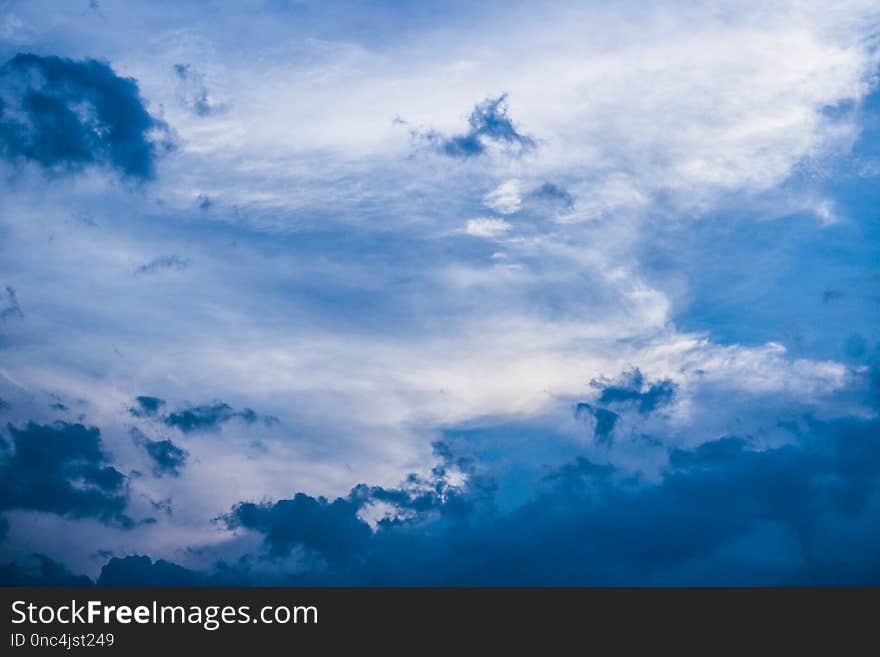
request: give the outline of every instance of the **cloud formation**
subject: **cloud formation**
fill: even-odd
[[[6,320],[12,318],[23,318],[23,313],[19,304],[17,296],[14,288],[6,285],[5,292],[0,291],[0,320]]]
[[[157,420],[169,427],[175,428],[186,434],[195,432],[216,430],[222,425],[237,418],[247,424],[253,424],[261,420],[266,427],[278,423],[277,417],[267,415],[261,416],[252,409],[248,408],[236,410],[227,403],[219,401],[210,404],[187,406],[165,413],[166,401],[157,397],[149,396],[136,396],[134,406],[129,407],[129,413],[132,417]]]
[[[157,273],[164,270],[169,270],[182,271],[190,266],[190,261],[175,255],[163,255],[147,262],[139,266],[135,271],[135,275],[148,275]]]
[[[0,459],[0,510],[13,510],[18,509],[44,511],[75,517],[91,517],[126,527],[134,524],[124,513],[128,498],[126,477],[114,467],[107,464],[108,458],[103,449],[99,428],[61,422],[50,425],[42,425],[31,422],[21,428],[8,424],[6,428],[12,443],[2,442],[3,453]]]
[[[130,78],[121,77],[106,63],[90,59],[77,61],[62,57],[19,53],[0,67],[0,154],[11,162],[32,161],[49,170],[75,170],[89,164],[108,165],[127,177],[142,180],[153,178],[159,149],[154,133],[167,133],[166,125],[147,111],[136,81]]]
[[[178,63],[174,65],[173,70],[178,79],[178,91],[181,104],[188,110],[201,117],[205,117],[215,113],[222,108],[210,96],[206,86],[203,74],[193,69],[191,65]]]
[[[876,420],[823,422],[803,417],[790,444],[759,450],[748,438],[728,437],[669,452],[668,467],[659,481],[642,480],[615,467],[580,457],[546,474],[533,499],[507,512],[499,512],[492,501],[494,488],[485,481],[414,493],[406,488],[356,486],[347,497],[331,501],[302,493],[276,503],[238,504],[225,519],[231,528],[253,530],[264,536],[268,560],[282,559],[267,579],[243,564],[225,564],[201,572],[141,556],[113,559],[103,568],[98,585],[187,585],[217,583],[359,584],[378,585],[634,585],[750,584],[815,585],[878,584],[880,535],[874,521],[880,508],[880,426]],[[372,528],[359,514],[379,502],[394,509]],[[456,459],[440,444],[445,463],[434,475],[434,485],[444,481]],[[283,560],[296,546],[317,557],[291,563]]]
[[[168,476],[178,477],[189,456],[188,451],[174,444],[170,439],[152,440],[137,429],[133,427],[132,436],[135,443],[142,447],[153,461],[153,474],[157,477]]]
[[[533,149],[538,144],[534,138],[519,131],[508,114],[507,94],[503,94],[495,98],[488,98],[476,105],[468,117],[469,129],[464,133],[447,137],[432,131],[424,135],[444,155],[454,158],[470,158],[484,154],[489,143],[516,149],[516,153]]]

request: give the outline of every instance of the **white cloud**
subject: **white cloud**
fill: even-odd
[[[511,224],[504,220],[498,218],[484,217],[469,220],[466,225],[465,232],[469,235],[477,237],[494,238],[504,234],[511,229]]]
[[[483,200],[485,206],[501,214],[511,214],[516,212],[520,209],[522,204],[521,191],[521,185],[520,181],[514,180],[508,180],[503,183],[487,194],[485,196]]]

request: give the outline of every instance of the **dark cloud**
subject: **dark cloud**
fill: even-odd
[[[233,419],[238,418],[248,423],[255,423],[261,417],[251,409],[247,408],[237,411],[225,403],[217,402],[213,404],[181,409],[171,413],[164,418],[165,424],[179,429],[185,433],[213,430],[217,429],[220,425]]]
[[[465,158],[481,155],[486,151],[486,141],[527,150],[532,148],[537,144],[533,138],[519,132],[508,115],[507,95],[503,94],[497,98],[490,98],[476,105],[468,118],[469,130],[465,133],[449,137],[445,137],[435,132],[429,132],[425,137],[438,148],[440,152],[450,157]]]
[[[194,69],[188,64],[175,64],[173,69],[178,81],[178,98],[184,108],[199,116],[204,117],[217,112],[223,108],[211,99],[204,80],[204,75]]]
[[[154,138],[163,133],[165,146],[169,145],[167,125],[147,112],[135,79],[121,77],[106,63],[90,59],[79,61],[58,57],[22,53],[15,56],[0,68],[0,154],[12,161],[32,161],[49,170],[75,170],[90,164],[109,165],[127,177],[143,180],[153,178],[159,144]]]
[[[639,413],[646,414],[673,401],[676,386],[671,380],[667,379],[648,384],[647,385],[641,372],[637,367],[627,372],[616,382],[609,382],[605,380],[595,379],[591,382],[591,386],[601,391],[598,400],[598,404],[632,404],[638,409]]]
[[[359,512],[373,503],[387,503],[400,514],[380,520],[380,527],[392,527],[405,523],[409,511],[423,517],[439,514],[447,518],[466,518],[484,504],[494,489],[492,482],[484,479],[475,471],[470,460],[453,456],[446,443],[438,442],[433,445],[435,454],[442,460],[427,480],[412,473],[400,487],[391,489],[363,484],[354,487],[348,496],[331,501],[299,492],[292,498],[258,504],[247,502],[236,505],[223,519],[230,529],[246,528],[263,534],[271,557],[286,556],[296,547],[305,548],[308,552],[321,557],[331,570],[343,570],[363,558],[373,536],[370,526],[359,517]],[[451,486],[445,478],[450,467],[471,474],[471,481],[466,490]]]
[[[60,422],[51,425],[42,425],[31,422],[22,428],[6,425],[13,444],[3,444],[4,452],[0,458],[0,510],[20,509],[51,512],[74,517],[94,517],[106,522],[114,522],[129,528],[133,522],[122,513],[126,506],[128,495],[125,476],[108,464],[98,428]]]
[[[86,576],[73,574],[64,566],[41,554],[33,554],[30,559],[23,562],[12,562],[0,565],[0,586],[90,586],[93,582]]]
[[[161,559],[154,562],[147,556],[134,555],[122,558],[114,557],[103,567],[97,581],[98,586],[118,587],[125,586],[165,586],[169,587],[188,586],[197,586],[205,583],[202,576],[181,566]]]
[[[599,407],[595,407],[587,403],[579,403],[576,407],[576,417],[581,418],[589,416],[595,419],[594,437],[598,443],[608,443],[612,442],[613,432],[620,415],[606,409]]]
[[[153,474],[158,477],[166,475],[175,477],[179,475],[189,456],[188,452],[174,444],[170,439],[156,440],[150,439],[137,429],[132,429],[132,436],[135,443],[143,448],[151,458],[153,462]]]
[[[190,266],[190,261],[175,255],[163,255],[145,263],[135,270],[135,275],[147,275],[156,273],[163,270],[171,270],[182,271]]]
[[[303,493],[298,493],[291,499],[286,499],[273,503],[254,504],[249,502],[237,505],[225,518],[228,527],[235,529],[239,527],[255,530],[263,534],[271,556],[287,555],[297,545],[317,553],[333,566],[345,565],[361,553],[369,541],[372,533],[370,527],[356,515],[361,506],[360,502],[349,499],[338,498],[331,502],[322,497],[312,497]]]
[[[261,416],[252,409],[248,408],[236,410],[228,404],[219,401],[209,404],[181,408],[169,413],[163,413],[166,402],[156,397],[146,396],[139,396],[135,398],[136,404],[129,409],[131,415],[138,418],[147,418],[159,420],[167,426],[176,428],[185,433],[216,430],[223,424],[237,418],[246,423],[251,424],[261,421],[267,426],[271,426],[279,422],[275,416]]]
[[[264,534],[266,554],[245,556],[233,563],[220,562],[210,571],[196,572],[172,563],[143,556],[110,559],[96,582],[103,585],[388,585],[880,585],[880,421],[852,419],[824,422],[802,417],[803,430],[793,444],[761,450],[748,438],[728,437],[669,453],[669,465],[658,481],[649,481],[582,456],[546,474],[531,500],[505,513],[479,501],[492,495],[493,487],[480,484],[452,488],[444,478],[449,469],[463,466],[476,478],[477,463],[454,457],[443,443],[434,448],[442,461],[428,481],[413,475],[399,488],[356,486],[348,496],[331,501],[302,493],[275,503],[237,504],[224,519],[230,528],[245,528]],[[248,564],[283,557],[298,547],[319,558],[305,559],[293,573],[283,568],[256,571]],[[380,501],[407,512],[370,528],[358,515],[366,506]],[[14,567],[0,568],[0,579],[27,582]]]
[[[159,413],[162,408],[165,404],[165,401],[159,398],[150,396],[138,396],[135,398],[136,406],[130,407],[129,412],[135,417],[151,417]]]
[[[23,318],[23,313],[20,307],[14,287],[6,286],[4,291],[0,290],[0,320],[4,320],[12,318]]]
[[[286,554],[296,544],[324,554],[328,566],[315,562],[298,575],[278,574],[278,581],[303,584],[486,585],[807,584],[879,584],[880,576],[880,421],[846,420],[825,423],[806,418],[807,429],[796,443],[773,449],[757,450],[747,438],[728,437],[688,450],[672,450],[667,470],[658,482],[647,481],[582,457],[548,474],[533,500],[503,515],[486,505],[459,506],[456,496],[428,493],[424,501],[402,489],[356,487],[348,497],[330,501],[301,494],[274,504],[239,504],[227,520],[231,525],[263,532],[271,554]],[[374,532],[358,518],[358,510],[378,500],[415,512],[391,522],[380,522]],[[456,493],[465,498],[486,492],[467,488]]]
[[[646,383],[642,374],[638,367],[626,372],[615,382],[604,379],[595,379],[590,382],[591,386],[600,392],[595,404],[583,402],[576,405],[575,416],[580,419],[590,418],[593,428],[594,439],[601,444],[612,444],[614,431],[622,413],[628,410],[634,410],[643,416],[671,402],[674,398],[676,386],[671,380],[667,379],[650,383]],[[613,406],[617,412],[604,407]]]
[[[531,192],[531,196],[537,199],[545,201],[554,201],[562,203],[565,207],[571,207],[574,202],[574,198],[564,187],[548,182],[542,185]]]

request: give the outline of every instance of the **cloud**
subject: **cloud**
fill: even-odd
[[[516,212],[522,207],[521,184],[518,180],[508,180],[497,187],[486,195],[483,200],[483,204],[501,214],[508,215]]]
[[[6,286],[5,293],[0,289],[0,320],[4,320],[12,318],[23,318],[23,313],[20,307],[14,287]]]
[[[537,142],[533,138],[518,131],[508,114],[507,93],[495,98],[489,98],[477,104],[468,118],[469,129],[465,133],[449,137],[445,137],[433,131],[425,135],[438,149],[444,155],[455,158],[468,158],[485,154],[488,143],[518,148],[520,153],[535,148]]]
[[[249,407],[236,412],[229,404],[221,402],[211,404],[180,409],[169,414],[163,419],[167,426],[178,428],[185,433],[216,430],[221,425],[233,419],[238,418],[250,424],[254,423],[261,417]]]
[[[434,453],[441,459],[427,479],[412,473],[401,486],[394,488],[361,484],[353,488],[346,497],[338,497],[331,502],[323,497],[315,497],[299,492],[293,498],[261,503],[241,502],[222,518],[230,529],[244,528],[261,533],[272,557],[282,557],[290,554],[294,548],[300,547],[321,557],[321,561],[334,571],[349,568],[365,554],[373,534],[371,526],[362,515],[377,505],[383,506],[385,513],[374,518],[377,527],[391,527],[408,522],[411,518],[429,516],[439,511],[448,517],[463,517],[469,515],[492,492],[492,482],[484,479],[473,470],[471,459],[455,457],[447,445],[438,441],[433,444]],[[450,482],[449,478],[453,472],[471,477],[465,489]]]
[[[198,586],[204,584],[204,579],[201,575],[176,564],[160,559],[154,562],[149,557],[140,555],[132,555],[121,558],[113,557],[104,565],[96,582],[98,586],[112,587],[131,586],[163,586],[167,587]]]
[[[92,586],[92,581],[86,576],[73,574],[63,565],[38,552],[22,562],[0,563],[0,585],[7,586],[58,586],[71,587]]]
[[[209,404],[191,406],[179,408],[171,412],[164,412],[166,401],[157,397],[149,396],[136,396],[135,405],[129,408],[129,415],[138,418],[157,420],[169,427],[177,428],[184,433],[216,430],[223,424],[236,418],[250,425],[260,421],[266,426],[272,426],[279,423],[278,418],[270,415],[260,415],[250,408],[234,409],[229,404],[219,401]]]
[[[12,440],[12,445],[4,444],[5,452],[0,459],[0,510],[12,510],[19,509],[49,512],[72,517],[90,517],[125,527],[132,526],[132,521],[123,512],[127,505],[128,495],[126,477],[115,468],[108,464],[98,428],[60,422],[50,425],[42,425],[30,422],[21,429],[7,424],[7,430]]]
[[[153,461],[153,472],[156,477],[167,475],[175,477],[179,476],[181,470],[185,465],[189,455],[188,451],[175,445],[170,439],[152,440],[135,428],[131,432],[136,445],[142,446]]]
[[[574,204],[574,198],[570,192],[564,187],[550,182],[546,182],[531,191],[529,195],[533,198],[545,201],[554,201],[560,203],[567,208],[571,208]]]
[[[147,112],[135,79],[118,76],[108,64],[91,59],[76,61],[61,57],[19,53],[0,67],[0,154],[12,162],[32,161],[49,170],[76,170],[90,164],[108,165],[126,177],[143,180],[153,178],[159,146],[155,135],[168,135],[167,125]]]
[[[604,404],[632,405],[642,414],[646,414],[672,402],[677,386],[669,379],[661,380],[650,384],[646,383],[644,377],[637,367],[625,373],[617,382],[610,382],[606,380],[595,379],[590,382],[591,386],[601,391],[597,402]]]
[[[471,475],[480,464],[454,458],[445,444],[434,446],[443,461],[430,481],[414,476],[401,488],[356,486],[347,497],[331,501],[302,493],[275,503],[241,503],[224,518],[230,528],[260,532],[275,568],[260,582],[296,585],[566,585],[868,585],[880,583],[880,534],[875,521],[880,505],[880,425],[876,420],[840,420],[824,422],[802,417],[792,443],[761,450],[749,438],[725,437],[692,448],[669,450],[667,466],[659,480],[647,480],[611,465],[580,456],[544,475],[531,499],[504,513],[492,503],[495,487],[476,481],[449,487],[446,471],[460,461]],[[166,564],[168,585],[185,582],[255,583],[254,574],[242,564],[260,556],[252,554],[235,564],[220,564],[216,569],[197,572]],[[117,580],[103,574],[98,583],[147,583],[155,565],[145,557],[111,561],[104,571],[134,572]],[[375,504],[398,509],[371,527],[361,516]],[[295,548],[303,548],[320,559],[283,561]]]
[[[468,235],[477,237],[494,238],[504,234],[511,229],[511,224],[502,219],[489,217],[470,219],[466,224],[465,231]]]
[[[163,255],[152,260],[138,267],[135,271],[135,275],[148,275],[157,273],[163,270],[171,270],[182,271],[190,266],[190,261],[179,257],[175,255]]]
[[[581,418],[588,415],[594,418],[595,424],[593,428],[594,437],[597,442],[607,444],[612,441],[614,429],[620,417],[617,413],[601,407],[595,407],[586,402],[582,402],[577,404],[575,413],[577,418]]]
[[[256,504],[248,502],[237,505],[225,518],[228,527],[234,529],[239,527],[258,531],[264,535],[270,554],[277,556],[289,554],[292,549],[299,545],[316,552],[334,566],[346,564],[361,552],[370,539],[371,531],[368,525],[356,516],[361,505],[348,499],[338,498],[331,502],[322,497],[315,498],[298,492],[293,498],[271,503]]]
[[[238,528],[234,537],[209,522],[238,502],[293,499],[293,494],[351,502],[374,536],[352,561],[385,554],[376,543],[409,533],[414,546],[453,522],[450,501],[472,498],[394,486],[409,471],[429,480],[430,441],[453,427],[492,424],[514,427],[483,438],[476,459],[499,476],[496,523],[532,494],[532,480],[576,457],[617,468],[609,483],[643,471],[646,485],[660,480],[668,451],[736,434],[756,451],[789,442],[803,415],[868,417],[863,398],[849,395],[847,385],[876,354],[876,283],[861,275],[874,267],[874,180],[857,180],[847,151],[859,129],[868,130],[877,107],[866,99],[877,59],[866,36],[868,2],[831,13],[800,6],[793,25],[788,6],[747,2],[734,13],[551,4],[505,12],[441,14],[409,31],[355,32],[361,11],[320,29],[273,14],[256,41],[241,38],[246,10],[224,6],[207,21],[199,7],[160,15],[137,0],[121,33],[21,4],[14,43],[52,44],[58,53],[89,53],[138,81],[139,96],[176,127],[181,147],[162,159],[159,180],[137,191],[85,162],[82,176],[47,176],[31,164],[0,180],[0,280],[17,287],[25,317],[0,323],[0,396],[13,403],[5,418],[17,424],[51,419],[49,392],[96,422],[117,470],[150,472],[155,460],[128,437],[131,425],[192,454],[178,476],[130,478],[129,514],[156,513],[158,523],[138,529],[139,549],[152,557],[208,568],[185,544],[219,545],[212,559],[251,554],[278,570],[316,549],[297,544],[287,557],[265,557],[261,531]],[[5,549],[30,550],[63,543],[51,556],[94,576],[94,544],[130,555],[132,535],[92,520],[12,511]],[[192,62],[219,98],[235,96],[235,108],[204,118],[197,112],[198,88],[181,104],[179,62]],[[192,257],[185,285],[146,284],[181,275],[160,266],[151,277],[130,274],[158,255]],[[416,150],[389,120],[397,113],[436,132]],[[624,376],[585,391],[585,382],[635,365],[644,373],[641,385]],[[282,417],[283,430],[247,422],[244,405]],[[495,89],[509,90],[510,110],[481,103],[467,122],[471,106]],[[824,198],[844,221],[825,228],[811,214]],[[529,147],[489,130],[486,116],[535,143]],[[799,559],[775,523],[773,553]],[[131,398],[141,390],[169,402],[152,411]],[[95,112],[86,101],[70,106],[85,125]],[[822,305],[823,290],[846,290],[846,299]],[[351,496],[356,482],[368,482],[369,503]],[[174,516],[147,507],[172,496]],[[70,219],[91,216],[100,229],[85,229]],[[467,224],[470,218],[488,218],[503,224]],[[751,550],[722,541],[724,551]],[[184,435],[165,423],[173,414]],[[832,115],[821,107],[852,107]],[[447,144],[459,157],[442,157]]]
[[[159,398],[150,396],[138,396],[135,398],[136,406],[129,408],[130,414],[135,417],[151,417],[156,415],[165,405],[165,401]]]
[[[177,63],[173,68],[175,74],[178,79],[178,93],[181,104],[184,108],[200,117],[206,117],[219,111],[223,108],[211,98],[205,83],[203,74],[193,69],[191,65]]]

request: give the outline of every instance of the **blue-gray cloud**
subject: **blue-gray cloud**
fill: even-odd
[[[676,387],[672,380],[666,379],[646,384],[643,374],[637,367],[622,374],[619,380],[595,379],[590,382],[591,387],[599,391],[596,403],[592,404],[585,402],[578,403],[575,408],[575,416],[580,419],[591,417],[594,422],[594,439],[601,444],[610,444],[613,440],[613,434],[622,413],[632,409],[643,416],[672,402],[674,398]],[[613,407],[617,412],[610,410],[608,406]]]
[[[139,266],[134,273],[137,275],[147,275],[156,273],[165,270],[171,270],[182,271],[190,266],[190,261],[175,255],[163,255],[147,262]]]
[[[133,555],[125,557],[113,557],[102,569],[97,581],[98,586],[196,586],[205,584],[205,578],[199,574],[173,563],[160,559],[154,562],[149,557],[141,555]]]
[[[34,553],[27,559],[5,563],[0,563],[0,581],[5,586],[90,586],[93,582],[86,576],[73,574],[63,565],[42,554]]]
[[[165,133],[166,145],[168,132],[166,124],[148,112],[135,79],[118,76],[107,63],[90,59],[77,61],[61,57],[20,53],[5,63],[0,70],[0,155],[12,161],[32,161],[49,170],[75,170],[90,164],[108,165],[127,177],[144,180],[154,177],[156,159],[159,149],[153,133]]]
[[[191,65],[179,63],[174,65],[173,69],[178,81],[178,93],[182,107],[203,118],[219,111],[220,106],[211,100],[204,79],[204,75],[194,69]]]
[[[134,442],[145,450],[153,462],[153,473],[156,477],[169,476],[178,477],[189,456],[188,451],[176,445],[170,439],[152,440],[136,428],[131,430]]]
[[[618,381],[613,382],[597,379],[591,380],[591,386],[599,390],[598,403],[606,405],[619,405],[623,406],[632,405],[642,414],[650,413],[660,407],[669,404],[673,399],[675,392],[675,385],[671,380],[667,379],[647,384],[642,373],[637,367],[624,373]]]
[[[0,320],[4,320],[12,318],[21,318],[24,316],[22,311],[14,288],[10,286],[6,286],[4,291],[0,289]]]
[[[126,527],[132,526],[132,522],[123,512],[127,504],[128,494],[125,476],[115,468],[108,464],[98,428],[60,422],[50,425],[43,425],[31,422],[21,428],[6,425],[12,443],[0,442],[3,451],[0,457],[0,510],[20,509],[50,512],[73,517],[92,517]]]
[[[215,430],[231,420],[238,419],[250,425],[260,421],[266,426],[271,426],[279,422],[276,417],[269,415],[261,415],[249,408],[235,409],[227,403],[218,401],[208,404],[186,406],[170,412],[163,411],[166,405],[165,400],[151,396],[139,396],[135,398],[135,405],[128,409],[133,418],[154,419],[163,423],[167,426],[178,429],[184,433]]]
[[[148,417],[155,416],[165,405],[165,401],[156,397],[143,395],[135,397],[135,406],[130,407],[129,412],[135,417]]]
[[[455,158],[466,158],[482,155],[486,150],[486,141],[517,147],[523,151],[537,146],[535,139],[518,131],[508,114],[507,93],[495,98],[489,98],[477,104],[468,118],[469,129],[464,133],[447,137],[433,131],[426,134],[427,139],[443,154]]]
[[[256,412],[248,408],[237,411],[227,404],[222,402],[218,402],[211,404],[184,408],[173,412],[165,417],[164,422],[168,426],[177,428],[185,433],[215,430],[221,425],[233,419],[238,418],[248,423],[255,423],[259,418]]]

